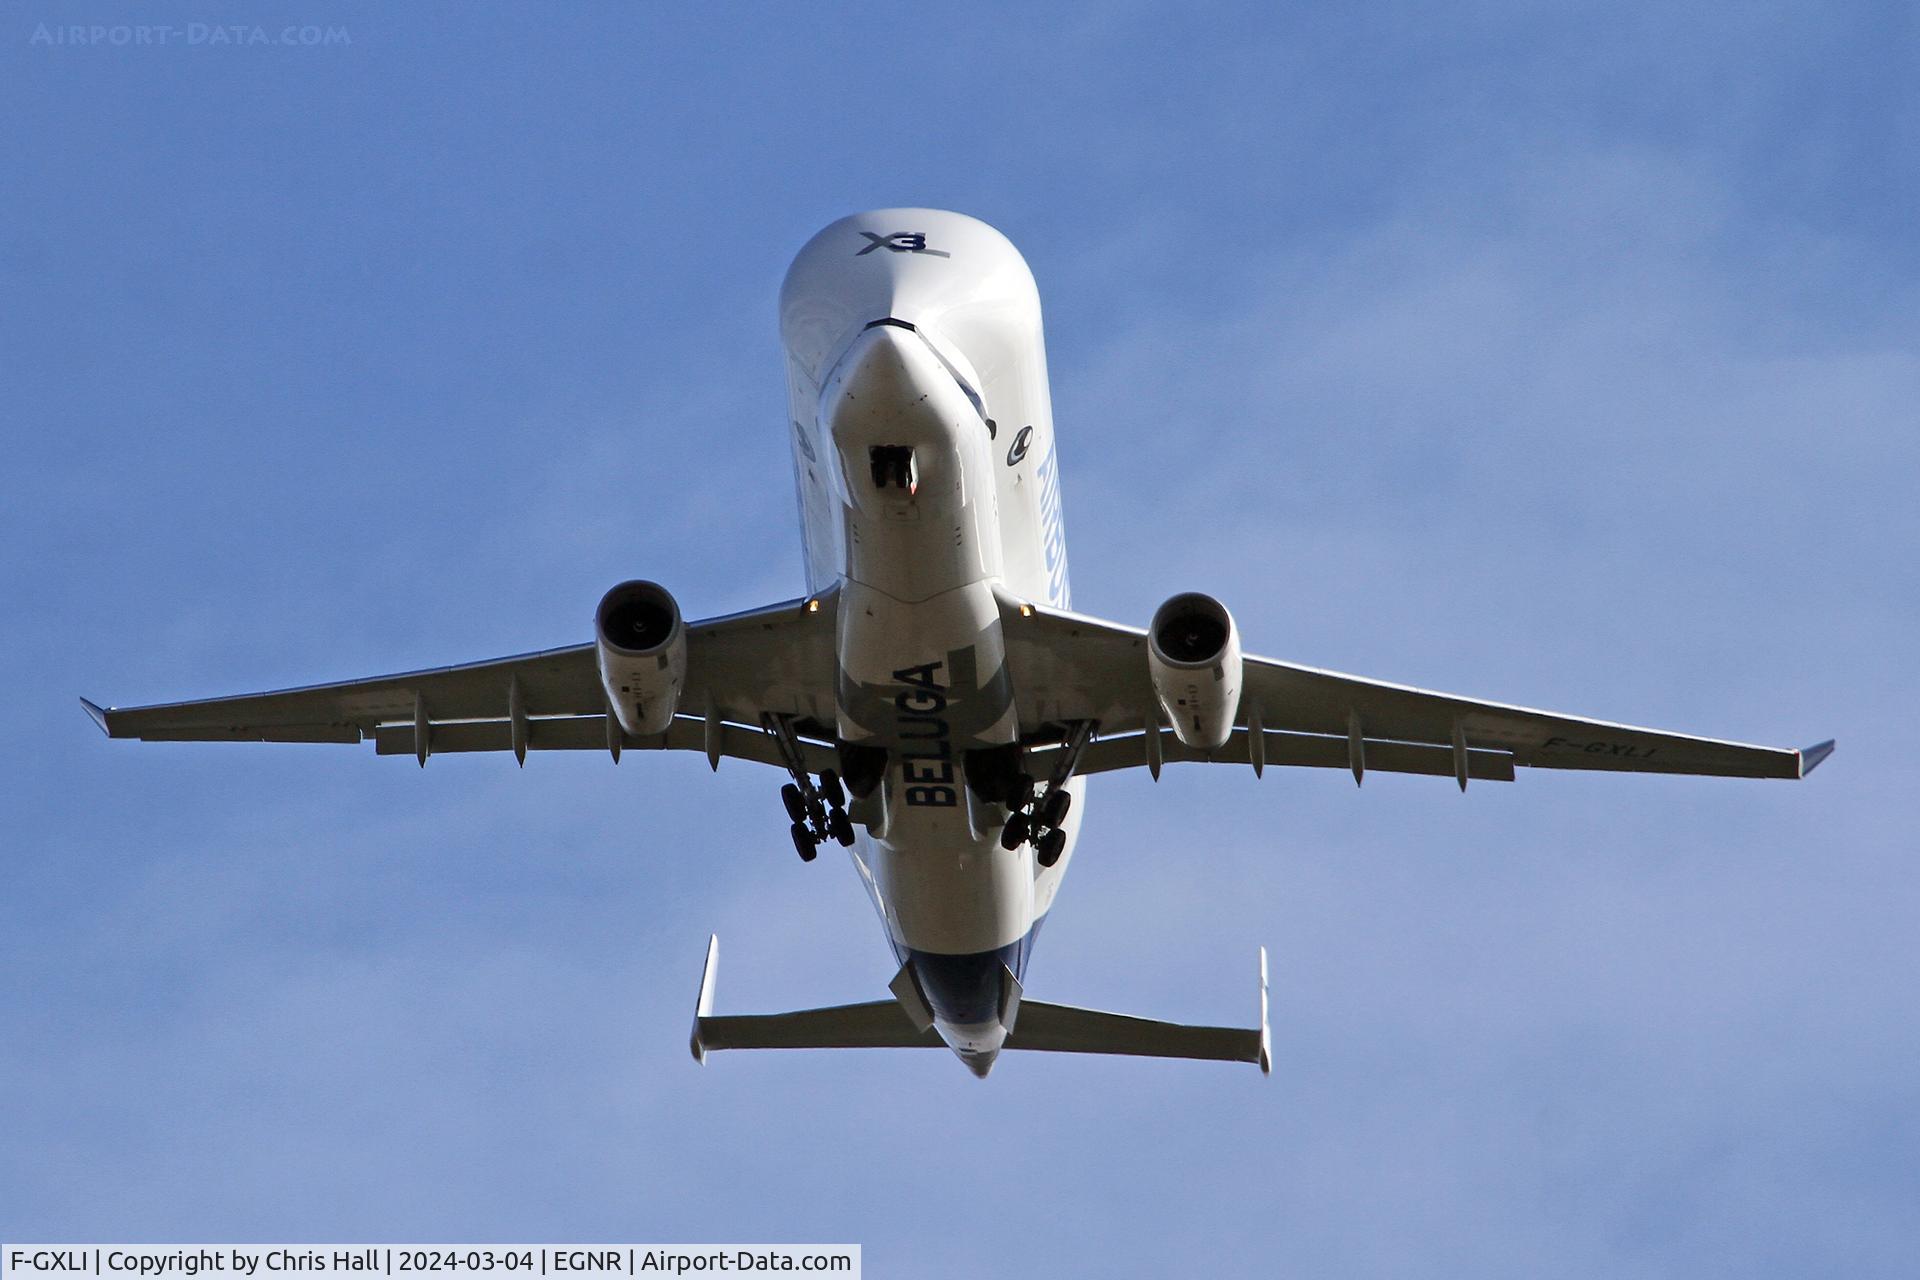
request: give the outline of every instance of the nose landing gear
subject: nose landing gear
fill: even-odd
[[[918,476],[914,452],[912,446],[874,446],[869,449],[871,478],[876,489],[896,488],[911,496],[917,492]]]

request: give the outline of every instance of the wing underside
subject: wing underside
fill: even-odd
[[[1035,774],[1044,774],[1063,725],[1092,723],[1098,736],[1080,755],[1075,772],[1094,773],[1184,761],[1349,769],[1358,778],[1368,770],[1510,782],[1518,767],[1770,778],[1800,778],[1827,757],[1831,742],[1799,751],[1693,736],[1483,701],[1261,658],[1247,658],[1238,721],[1225,745],[1206,753],[1185,747],[1163,726],[1148,677],[1144,630],[1003,598],[1009,671]],[[784,757],[766,726],[770,716],[786,720],[810,772],[832,767],[835,675],[833,611],[816,600],[797,600],[688,627],[688,671],[681,713],[664,733],[640,737],[622,734],[610,715],[590,643],[481,662],[251,695],[121,709],[86,708],[109,736],[154,741],[372,742],[382,755],[567,750],[685,750],[779,765]]]
[[[1833,748],[1829,741],[1801,752],[1675,733],[1467,698],[1261,658],[1247,657],[1237,725],[1226,746],[1208,753],[1185,748],[1163,727],[1148,673],[1146,631],[1004,598],[1002,610],[1023,731],[1042,741],[1063,725],[1087,720],[1098,725],[1100,737],[1083,755],[1082,773],[1184,760],[1348,768],[1358,777],[1367,769],[1511,781],[1516,767],[1797,779],[1817,765]]]
[[[159,741],[251,741],[305,743],[374,743],[377,753],[417,755],[496,751],[685,749],[779,765],[782,758],[774,737],[763,730],[768,716],[782,717],[801,728],[800,751],[814,770],[829,767],[832,748],[804,730],[834,723],[832,612],[801,600],[691,624],[687,630],[687,676],[680,715],[664,733],[639,737],[623,734],[610,714],[591,643],[475,663],[249,695],[120,709],[83,704],[109,737]]]

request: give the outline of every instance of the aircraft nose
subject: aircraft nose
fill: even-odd
[[[839,375],[848,394],[897,401],[915,399],[923,393],[922,384],[930,380],[929,375],[944,372],[924,342],[913,332],[896,324],[880,323],[868,328],[856,339],[842,363]]]
[[[838,363],[822,395],[822,417],[842,446],[856,444],[947,445],[975,412],[957,380],[924,339],[912,330],[883,320],[861,332]]]

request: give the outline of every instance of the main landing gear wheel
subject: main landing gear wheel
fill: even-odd
[[[1051,829],[1038,839],[1037,846],[1037,860],[1042,867],[1052,867],[1057,863],[1064,849],[1065,835],[1063,831],[1056,829]]]
[[[804,823],[796,822],[789,829],[796,851],[803,862],[812,862],[817,854],[817,846],[812,834]]]
[[[1003,848],[1010,851],[1019,849],[1027,840],[1030,829],[1030,818],[1024,811],[1011,814],[1001,834],[1000,841]]]
[[[1070,809],[1072,798],[1071,793],[1062,788],[1055,788],[1050,790],[1038,808],[1038,819],[1041,825],[1048,827],[1059,827]]]
[[[832,838],[845,847],[854,844],[853,826],[844,806],[848,795],[839,773],[832,769],[822,770],[815,785],[791,717],[770,714],[763,717],[763,728],[773,737],[791,781],[781,787],[782,804],[791,822],[790,832],[797,854],[808,863],[816,858],[818,846]],[[887,757],[882,749],[869,751],[840,744],[843,761],[875,766],[872,782],[877,785]],[[854,790],[862,794],[857,781]]]

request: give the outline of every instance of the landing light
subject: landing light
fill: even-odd
[[[1020,613],[1022,617],[1031,617],[1034,612],[1033,607],[1028,603],[1022,603],[1020,606]]]
[[[806,605],[806,611],[810,613],[818,613],[820,605],[818,599],[810,599]]]

